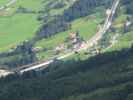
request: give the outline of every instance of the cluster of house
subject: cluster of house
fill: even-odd
[[[68,41],[71,45],[72,46],[71,49],[75,49],[75,50],[81,47],[82,45],[82,40],[78,32],[73,32],[69,33]],[[55,50],[58,52],[64,51],[65,49],[65,45],[63,44],[61,44],[57,46]]]

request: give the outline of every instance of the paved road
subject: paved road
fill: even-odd
[[[8,3],[2,6],[0,6],[0,11],[5,9],[9,7],[13,4],[17,2],[17,0],[10,0]]]
[[[0,77],[4,77],[10,74],[12,74],[14,73],[6,70],[0,69]]]
[[[112,23],[113,18],[117,8],[120,1],[121,0],[115,0],[113,3],[110,14],[108,14],[108,15],[105,22],[103,26],[103,28],[101,28],[88,42],[87,40],[87,44],[83,47],[80,48],[76,51],[80,51],[88,48],[92,46],[98,42],[98,39],[99,41],[102,37],[107,31],[110,27]],[[31,66],[27,68],[20,70],[19,73],[22,74],[25,72],[32,71],[30,70],[35,70],[41,68],[45,68],[48,66],[45,66],[50,64],[55,60],[51,59],[53,60],[49,60],[36,65]],[[68,57],[74,54],[76,52],[72,51],[74,52],[71,52],[57,58],[58,59],[60,60]]]

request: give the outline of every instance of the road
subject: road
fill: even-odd
[[[17,0],[10,0],[8,3],[2,6],[0,6],[0,11],[5,9],[12,5],[13,4],[17,2]]]
[[[120,0],[114,0],[112,7],[110,10],[110,13],[108,14],[104,24],[102,28],[88,41],[87,42],[84,46],[85,47],[81,47],[76,51],[79,51],[84,50],[89,48],[95,44],[97,44],[97,43],[107,31],[110,27],[112,23],[114,15],[116,11],[119,4]],[[18,72],[21,74],[25,73],[23,72],[28,72],[29,71],[38,69],[43,68],[44,69],[48,67],[47,65],[48,65],[54,62],[54,60],[52,59],[47,61],[46,61],[36,65],[33,65],[27,68],[19,70]],[[76,52],[74,51],[72,52],[70,52],[62,56],[56,58],[59,60],[61,60],[70,56],[74,54]]]

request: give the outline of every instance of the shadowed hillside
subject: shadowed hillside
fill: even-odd
[[[42,72],[42,74],[38,74],[34,72],[28,73],[23,76],[10,76],[5,79],[1,79],[0,84],[0,91],[1,91],[0,95],[0,99],[3,100],[35,100],[89,100],[131,100],[133,91],[133,74],[132,76],[133,70],[133,48],[129,49],[124,49],[120,51],[116,51],[98,55],[90,58],[88,60],[84,61],[72,61],[68,63],[62,62],[58,62],[58,66],[52,64],[48,69]]]

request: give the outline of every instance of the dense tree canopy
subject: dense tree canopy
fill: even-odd
[[[132,73],[133,73],[132,69],[133,63],[133,53],[132,49],[124,49],[121,51],[116,51],[108,53],[102,54],[92,57],[85,61],[67,62],[58,63],[58,64],[57,68],[51,68],[56,66],[56,64],[54,64],[50,65],[48,69],[42,72],[42,74],[38,74],[35,72],[28,73],[23,76],[16,76],[18,75],[8,77],[0,80],[0,99],[3,100],[57,100],[84,100],[85,97],[88,100],[132,100],[133,86],[133,77]]]

